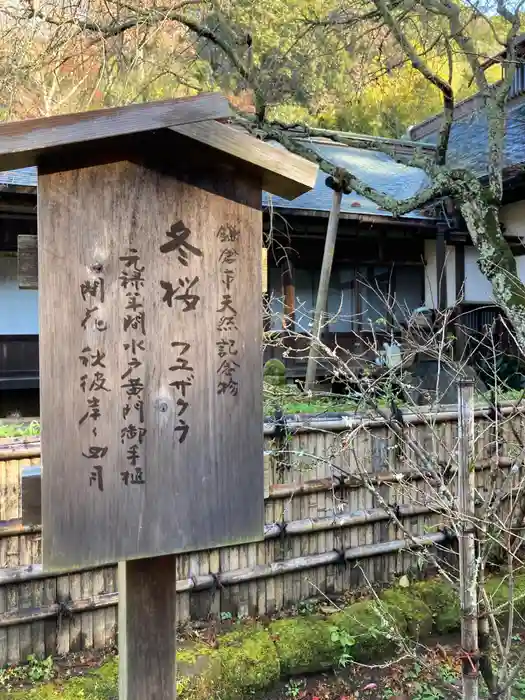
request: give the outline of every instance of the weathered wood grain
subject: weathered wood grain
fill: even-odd
[[[38,289],[38,260],[37,239],[37,235],[19,235],[17,238],[18,282],[18,288],[32,290]]]
[[[262,293],[265,294],[268,292],[268,253],[267,248],[263,247],[262,250]]]
[[[4,667],[7,663],[8,657],[8,630],[5,628],[0,628],[0,667]],[[0,616],[4,616],[7,610],[7,590],[5,586],[0,586]]]
[[[231,114],[227,99],[217,92],[185,98],[131,105],[120,107],[6,123],[0,125],[0,171],[38,165],[39,158],[67,146],[91,142],[96,143],[112,137],[139,133],[196,121],[225,118]]]
[[[118,560],[192,550],[261,538],[263,527],[263,452],[261,390],[261,236],[260,187],[255,183],[225,180],[206,190],[128,162],[39,176],[42,461],[46,464],[42,483],[44,564],[51,569],[101,564]],[[141,259],[136,266],[144,269],[136,318],[144,311],[144,334],[141,321],[123,333],[123,325],[131,312],[124,309],[135,289],[121,280],[136,267],[121,260],[136,250]],[[134,467],[142,469],[146,484],[124,484],[124,472],[133,472],[128,450],[133,443],[138,446]],[[104,300],[82,300],[81,287],[85,283],[104,285]],[[136,353],[143,365],[131,368],[132,351],[123,344],[144,341],[144,349]],[[100,420],[92,415],[80,422],[88,410],[87,398],[99,398]],[[224,308],[233,316],[238,330],[219,329]],[[122,431],[131,424],[146,433],[129,441]],[[190,248],[177,248],[175,239],[188,231]],[[227,360],[233,383],[221,380],[220,368]],[[93,465],[103,467],[103,491],[99,490]],[[126,392],[135,392],[128,377],[145,388],[127,400]],[[96,314],[81,327],[87,309],[97,306]],[[136,407],[143,396],[143,424]],[[132,408],[129,420],[124,415],[125,405]],[[97,357],[107,367],[96,368]],[[192,385],[172,385],[187,380]],[[185,436],[183,423],[190,427]]]
[[[161,557],[119,563],[119,700],[176,700],[176,555],[168,555]]]

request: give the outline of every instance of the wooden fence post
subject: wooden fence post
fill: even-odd
[[[477,700],[479,691],[479,660],[477,610],[477,582],[475,528],[474,524],[475,510],[475,470],[472,463],[472,450],[474,439],[474,413],[473,408],[474,384],[472,380],[461,380],[457,382],[458,394],[458,531],[461,619],[461,639],[463,655],[462,675],[463,681],[463,700]]]

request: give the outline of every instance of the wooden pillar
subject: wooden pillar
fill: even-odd
[[[387,314],[387,324],[389,329],[394,329],[396,326],[396,306],[393,301],[396,299],[397,269],[395,264],[391,264],[388,269],[388,284],[386,301],[388,305]],[[400,310],[403,310],[402,306]]]
[[[118,617],[119,675],[119,699],[125,700],[176,700],[176,554],[121,562],[118,566],[118,586],[119,594]]]
[[[436,236],[436,260],[437,294],[437,306],[439,311],[444,311],[447,307],[447,287],[446,264],[446,251],[445,230],[445,226],[439,224]]]
[[[287,255],[281,266],[282,287],[283,289],[284,305],[283,328],[291,332],[295,332],[295,284],[294,265],[290,258]]]
[[[464,330],[464,322],[462,317],[465,279],[465,246],[463,242],[458,242],[455,246],[455,290],[457,307],[456,311],[455,328],[455,338],[454,355],[456,360],[462,359],[464,354],[467,340]]]

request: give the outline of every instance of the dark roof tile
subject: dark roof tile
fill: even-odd
[[[486,114],[481,110],[477,110],[454,122],[452,126],[447,157],[448,164],[454,167],[468,168],[480,177],[487,174],[488,162],[488,130]],[[504,149],[504,166],[508,167],[525,164],[525,102],[514,105],[509,104],[506,122]],[[438,137],[436,132],[424,138],[422,142],[435,144]]]

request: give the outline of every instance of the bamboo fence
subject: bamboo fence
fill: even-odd
[[[413,544],[434,547],[446,539],[441,515],[424,504],[424,494],[432,488],[416,469],[400,478],[393,435],[383,422],[331,415],[323,419],[298,420],[265,424],[265,532],[259,543],[207,550],[177,557],[177,602],[179,623],[228,614],[235,616],[266,615],[322,594],[332,596],[364,585],[385,583],[414,566]],[[118,597],[115,566],[74,571],[52,576],[43,573],[40,563],[41,528],[21,525],[20,472],[26,466],[41,464],[39,438],[0,443],[0,666],[24,661],[30,655],[59,655],[74,651],[107,647],[115,642]],[[478,490],[489,489],[487,466],[497,457],[502,473],[512,464],[518,435],[524,435],[525,412],[506,406],[506,420],[497,427],[482,409],[476,412],[476,455]],[[425,416],[405,416],[405,434],[421,448],[446,462],[457,449],[457,412],[453,409]],[[409,540],[354,474],[363,463],[386,503],[398,506],[399,519],[416,540]]]

